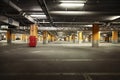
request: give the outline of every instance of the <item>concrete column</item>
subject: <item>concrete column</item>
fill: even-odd
[[[66,37],[64,37],[64,41],[66,41]]]
[[[22,42],[23,39],[23,35],[21,33],[20,35],[20,39]]]
[[[75,34],[72,34],[73,43],[75,43]]]
[[[72,40],[72,36],[70,36],[72,35],[68,36],[68,41],[71,42]]]
[[[54,37],[54,41],[57,41],[58,39],[55,35]]]
[[[7,43],[10,44],[11,44],[11,40],[12,36],[11,34],[11,30],[7,30],[6,39],[7,37]]]
[[[68,41],[68,36],[66,36],[66,41]]]
[[[21,34],[21,39],[22,41],[26,41],[26,34]]]
[[[15,34],[12,34],[12,41],[15,41]]]
[[[105,38],[105,42],[109,42],[109,36],[106,36]]]
[[[40,41],[43,41],[43,35],[40,36]]]
[[[88,37],[88,41],[91,42],[92,40],[92,36],[90,34]]]
[[[36,36],[37,39],[38,37],[38,25],[36,24],[32,24],[30,27],[30,36]]]
[[[81,43],[83,41],[82,32],[78,32],[78,43]]]
[[[26,34],[23,34],[23,41],[27,42],[26,41]]]
[[[118,31],[112,31],[112,43],[118,43]]]
[[[26,34],[25,39],[26,42],[28,42],[28,34]]]
[[[23,38],[23,35],[21,34],[20,39],[22,42]]]
[[[52,42],[52,35],[50,33],[50,42]]]
[[[99,45],[99,25],[97,24],[93,24],[92,33],[92,47],[98,47]]]
[[[48,42],[51,42],[51,36],[52,35],[48,34]]]
[[[38,39],[40,42],[40,38],[41,38],[39,34]]]
[[[29,39],[29,35],[27,34],[26,34],[26,41],[27,43]]]
[[[51,36],[52,42],[56,41],[55,40],[55,39],[54,35]]]
[[[99,30],[98,33],[98,42],[100,42],[101,34]]]
[[[24,41],[24,34],[21,34],[21,40]]]
[[[48,32],[47,31],[43,31],[43,44],[49,43],[48,42]]]
[[[109,37],[109,42],[112,42],[112,36]]]

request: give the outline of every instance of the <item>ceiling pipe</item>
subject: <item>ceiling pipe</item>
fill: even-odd
[[[78,28],[72,28],[72,27],[40,27],[37,29],[41,31],[47,30],[47,31],[57,31],[55,34],[57,34],[58,31],[68,31],[69,32],[69,31],[75,32],[75,31],[92,31],[92,27],[91,28],[90,27],[83,27],[83,28],[78,27]],[[103,27],[100,27],[100,31],[114,31],[114,30],[118,30],[119,32],[120,28],[119,27],[111,28],[110,26],[109,28],[103,28]],[[70,33],[72,33],[70,32]]]
[[[87,25],[96,23],[99,24],[104,24],[104,22],[52,22],[55,24],[70,24],[70,23],[74,24]],[[48,24],[51,22],[37,22],[43,24],[45,23]]]
[[[22,11],[23,10],[11,1],[9,0],[3,0],[4,2],[16,10],[21,13]],[[29,20],[30,21],[34,23],[35,23],[34,18],[33,20],[30,16],[26,15],[25,11],[23,14],[22,12],[22,16],[23,16]]]
[[[19,22],[18,22],[13,19],[9,18],[5,16],[1,16],[0,14],[0,22],[1,22],[11,25],[18,27],[19,26]]]
[[[50,15],[48,10],[47,5],[45,1],[46,0],[37,0],[39,5],[40,5],[41,9],[42,7],[43,12],[45,12],[45,14],[47,17],[49,21],[51,26],[55,26],[55,23],[54,25],[53,20]],[[57,34],[56,30],[55,33],[56,34]]]
[[[47,17],[51,25],[54,26],[53,20],[52,19],[49,13],[46,2],[44,1],[46,0],[37,0],[39,5],[40,5],[41,9],[42,7],[43,12],[45,12],[45,14]]]
[[[20,8],[12,2],[9,0],[2,0],[13,8],[20,12],[23,10]]]

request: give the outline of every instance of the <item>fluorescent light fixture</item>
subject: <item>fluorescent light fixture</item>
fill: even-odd
[[[85,25],[85,27],[92,27],[92,25]]]
[[[36,18],[46,19],[47,18],[46,15],[30,15],[31,17]]]
[[[87,14],[93,14],[95,12],[85,11],[50,11],[51,14],[55,14],[64,15],[87,15],[85,14],[89,15]]]
[[[82,3],[61,3],[60,5],[61,7],[70,8],[83,7],[85,5]]]
[[[79,0],[75,0],[77,1],[73,0],[75,1],[71,0],[67,1],[62,0],[59,2],[66,3],[85,3],[87,1],[83,0],[81,1]]]
[[[1,34],[3,32],[8,32],[5,30],[0,30]]]
[[[49,23],[48,24],[51,22],[38,22],[41,23],[47,23],[45,24]]]
[[[8,25],[1,25],[0,29],[1,28],[2,29],[8,29]]]
[[[120,16],[112,16],[107,18],[109,20],[114,20],[120,18]]]
[[[28,15],[24,15],[25,18],[32,22],[35,22],[33,18],[32,17]]]
[[[32,17],[46,17],[46,15],[29,15]]]
[[[55,27],[39,27],[39,30],[57,30],[57,28]]]

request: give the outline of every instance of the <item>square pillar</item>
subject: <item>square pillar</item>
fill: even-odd
[[[52,42],[56,41],[55,40],[55,39],[54,35],[51,35]]]
[[[52,35],[48,34],[48,42],[51,42],[52,38],[51,40],[51,36]]]
[[[23,34],[23,41],[26,42],[26,34]]]
[[[71,42],[72,40],[72,36],[68,36],[68,41]]]
[[[21,33],[20,35],[20,39],[22,42],[23,39],[23,35]]]
[[[12,34],[12,41],[15,41],[15,34]]]
[[[93,24],[92,31],[92,47],[99,47],[99,40],[100,36],[99,29],[99,25],[97,24]]]
[[[24,34],[21,34],[21,39],[23,42],[24,38]]]
[[[27,43],[28,41],[28,36],[30,35],[26,34],[25,40],[26,40]]]
[[[68,36],[66,36],[66,41],[68,41]]]
[[[40,36],[40,41],[43,41],[43,35]]]
[[[72,34],[73,43],[75,43],[75,34]]]
[[[88,41],[91,42],[92,41],[92,37],[91,33],[88,37]]]
[[[36,36],[37,39],[38,37],[38,28],[37,24],[32,24],[30,27],[30,36]]]
[[[112,43],[116,43],[114,44],[118,43],[118,31],[112,31]]]
[[[78,32],[78,43],[82,43],[83,39],[82,34],[82,32]]]
[[[43,31],[43,44],[49,43],[48,42],[48,32],[47,31]]]
[[[11,30],[7,30],[6,39],[7,37],[7,43],[10,44],[11,44],[12,35],[11,34]]]

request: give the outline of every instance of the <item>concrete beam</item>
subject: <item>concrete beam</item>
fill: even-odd
[[[65,31],[92,31],[92,27],[38,27],[38,30],[42,30],[45,31],[43,30],[52,31],[57,30],[58,31],[62,31],[60,30]],[[99,31],[116,31],[114,30],[120,31],[120,28],[108,28],[100,27]]]
[[[4,0],[4,2],[19,12],[22,12],[22,9],[12,2],[13,1],[8,0]],[[34,19],[32,17],[28,15],[27,16],[25,12],[21,15],[23,16],[30,21],[34,23],[35,23]]]
[[[15,26],[19,26],[19,22],[18,22],[11,18],[9,18],[5,16],[0,16],[0,21],[4,23],[9,24]]]

